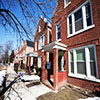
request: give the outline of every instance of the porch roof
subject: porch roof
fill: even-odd
[[[43,50],[49,52],[53,52],[53,49],[56,48],[59,50],[64,50],[65,51],[67,47],[68,46],[63,43],[56,41],[53,42],[48,44],[42,47]]]
[[[28,56],[33,57],[38,57],[38,53],[36,52],[33,53],[31,52],[27,54],[27,57],[30,57]]]

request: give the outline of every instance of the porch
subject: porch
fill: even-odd
[[[54,90],[58,90],[57,89],[65,84],[66,84],[67,80],[67,74],[65,65],[66,53],[66,47],[68,47],[64,44],[60,42],[56,41],[53,42],[47,45],[43,46],[42,55],[42,78],[43,84],[46,80],[46,82],[48,81],[50,83]]]
[[[26,66],[25,64],[26,68],[26,69],[29,75],[30,73],[31,75],[32,68],[33,70],[36,65],[37,67],[37,60],[36,62],[38,55],[38,53],[37,52],[31,53],[31,52],[27,54],[26,61]]]

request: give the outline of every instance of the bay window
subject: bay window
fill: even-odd
[[[67,18],[68,26],[68,37],[69,37],[82,32],[88,29],[93,27],[94,26],[93,23],[92,12],[91,1],[89,0],[87,1],[77,9],[70,14]]]
[[[69,75],[72,76],[82,78],[87,78],[91,79],[92,78],[96,78],[94,79],[98,78],[98,72],[97,63],[96,56],[96,52],[95,47],[96,49],[95,45],[90,45],[83,47],[75,48],[71,50],[69,50]]]

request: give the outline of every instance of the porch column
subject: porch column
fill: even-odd
[[[30,75],[31,67],[31,57],[29,57],[29,73]]]
[[[24,68],[25,66],[25,72],[27,68],[27,56],[25,54],[25,63]]]
[[[26,71],[27,73],[28,61],[28,57],[26,57],[26,66],[25,64]]]
[[[46,52],[42,51],[42,81],[46,80],[45,79],[45,53]]]
[[[58,88],[58,49],[54,48],[56,49],[53,49],[53,69],[54,81],[53,86],[54,84],[54,90],[57,90]]]

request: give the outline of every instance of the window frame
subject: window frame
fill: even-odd
[[[35,42],[35,51],[37,51],[37,39]]]
[[[41,23],[39,25],[39,29],[38,31],[40,34],[41,30]]]
[[[39,56],[38,59],[38,68],[42,68],[42,56]]]
[[[44,33],[41,37],[40,35],[39,42],[39,50],[43,48],[41,47],[45,45],[45,35]],[[40,46],[40,44],[41,44],[41,45]]]
[[[72,3],[71,2],[71,0],[70,1],[70,3],[69,1],[66,5],[66,0],[64,0],[64,8],[65,8]]]
[[[98,80],[99,77],[98,74],[99,76],[98,71],[97,59],[96,52],[96,45],[94,44],[90,45],[89,45],[81,47],[71,49],[68,51],[68,55],[69,63],[68,61],[69,67],[69,72],[68,76],[74,77],[82,79],[90,80],[93,81],[100,82],[99,78]],[[80,50],[81,49],[85,49],[85,53],[86,63],[86,76],[85,74],[81,74],[77,73],[77,59],[75,59],[77,55],[76,54],[76,50]],[[90,48],[93,47],[94,48],[94,52],[95,66],[96,70],[95,68],[96,72],[96,77],[91,75],[90,62],[89,48]],[[73,56],[74,62],[74,73],[71,72],[71,68],[70,61],[71,63],[70,58],[70,51],[73,52],[74,58]]]
[[[60,23],[60,36],[61,34],[61,22],[60,22],[56,24],[56,39],[57,41],[61,41],[61,36],[59,40],[58,38],[58,27],[57,27]]]
[[[93,24],[93,19],[92,8],[91,0],[87,0],[86,2],[81,5],[81,6],[76,9],[70,14],[68,15],[67,20],[67,26],[68,32],[67,30],[68,34],[67,38],[71,37],[78,34],[83,32],[96,26]],[[83,23],[83,29],[79,30],[75,32],[75,15],[74,14],[80,9],[82,9],[82,13]],[[91,18],[91,22],[92,24],[89,26],[87,26],[86,16],[86,12],[85,5],[87,4],[90,3],[90,8]],[[72,19],[72,32],[70,35],[69,26],[69,19],[70,15]]]

